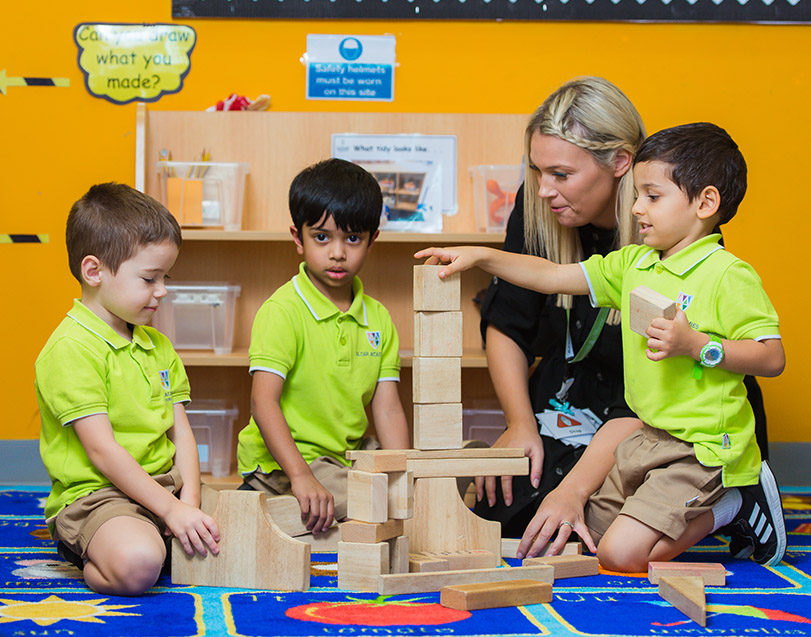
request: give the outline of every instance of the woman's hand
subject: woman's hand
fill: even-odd
[[[483,259],[488,248],[476,246],[462,246],[460,247],[438,248],[428,248],[421,250],[413,255],[417,259],[426,259],[425,265],[438,265],[447,264],[447,266],[439,271],[439,277],[443,279],[456,273],[473,268]]]

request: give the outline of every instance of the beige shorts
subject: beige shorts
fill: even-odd
[[[664,431],[645,425],[619,444],[615,452],[615,463],[602,486],[588,501],[585,512],[585,522],[590,530],[602,536],[620,513],[634,518],[674,540],[678,539],[685,531],[689,521],[708,511],[726,490],[722,485],[721,467],[705,467],[698,462],[692,444],[680,440]]]
[[[101,525],[115,517],[126,516],[144,520],[152,524],[162,534],[165,528],[163,520],[150,511],[127,496],[114,486],[100,488],[101,489],[79,498],[61,510],[53,520],[52,538],[63,544],[83,560],[87,559],[87,548],[94,535]],[[153,476],[154,480],[172,494],[178,494],[183,484],[179,470],[174,466],[168,473]]]

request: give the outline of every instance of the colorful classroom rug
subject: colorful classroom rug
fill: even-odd
[[[553,602],[523,607],[465,612],[440,607],[438,593],[382,597],[372,594],[336,590],[335,554],[313,554],[311,589],[303,594],[172,585],[166,576],[142,598],[111,597],[94,593],[83,585],[79,571],[58,558],[42,519],[43,488],[15,488],[0,489],[0,637],[71,636],[94,637],[285,636],[305,637],[362,636],[498,635],[677,636],[698,635],[751,636],[811,636],[811,491],[784,489],[789,546],[784,562],[772,568],[730,559],[723,539],[710,537],[683,557],[689,561],[723,562],[727,569],[727,586],[707,588],[707,627],[700,627],[663,600],[645,577],[605,573],[591,577],[561,580],[555,585]],[[506,566],[518,565],[516,560],[506,560]]]

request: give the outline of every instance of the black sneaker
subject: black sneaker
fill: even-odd
[[[745,559],[751,556],[758,563],[770,566],[777,564],[782,560],[785,553],[787,541],[782,505],[777,482],[765,459],[762,463],[758,484],[739,488],[742,498],[742,507],[733,521],[719,531],[730,538],[729,549],[732,556],[739,559]]]

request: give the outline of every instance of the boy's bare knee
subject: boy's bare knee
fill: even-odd
[[[643,547],[618,537],[618,534],[606,533],[597,547],[597,556],[600,564],[605,569],[617,572],[635,573],[647,571],[647,566],[649,559],[649,552]]]
[[[99,563],[92,562],[85,567],[85,574],[88,585],[100,592],[125,596],[134,596],[141,595],[155,584],[160,575],[165,557],[165,551],[157,551],[151,546],[141,546],[127,547],[117,554],[109,556],[109,560]]]

